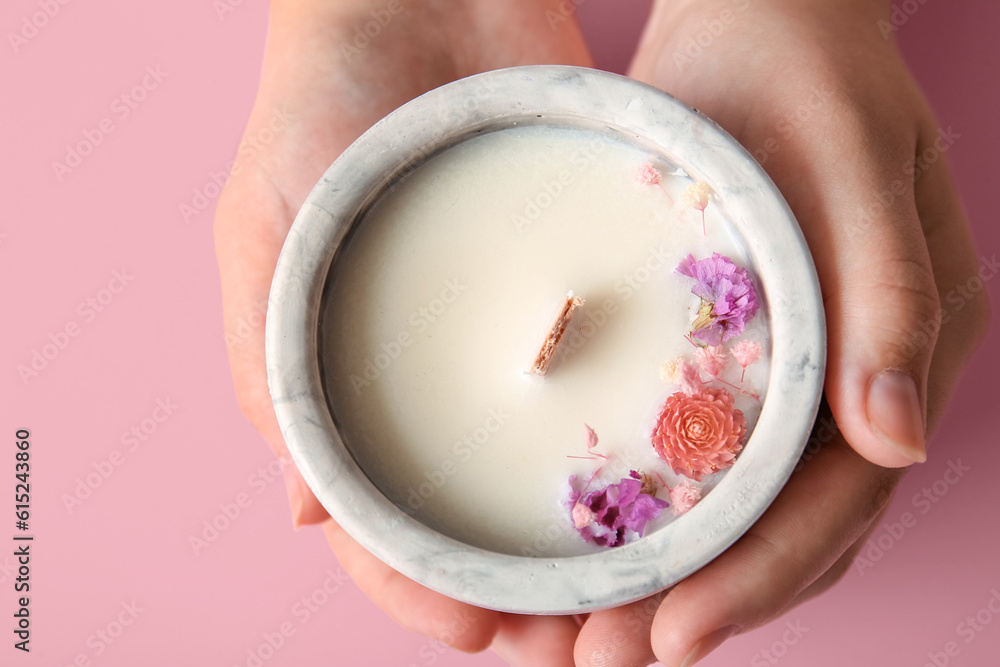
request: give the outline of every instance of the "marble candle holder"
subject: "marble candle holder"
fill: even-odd
[[[618,75],[567,66],[533,66],[494,71],[454,82],[421,96],[382,119],[343,153],[315,187],[292,225],[277,265],[267,313],[266,348],[268,382],[283,436],[305,480],[333,518],[371,553],[413,580],[449,596],[482,607],[518,613],[553,614],[590,612],[635,601],[671,586],[711,561],[737,540],[770,505],[794,469],[810,433],[821,397],[825,366],[825,325],[818,281],[808,248],[789,207],[766,174],[736,141],[706,117],[659,90]],[[360,469],[338,431],[324,387],[319,348],[323,299],[330,267],[347,234],[392,184],[429,158],[477,134],[530,124],[588,129],[664,157],[713,189],[731,224],[745,244],[767,308],[771,340],[770,378],[759,419],[735,464],[713,490],[688,513],[631,544],[587,555],[561,558],[522,557],[480,549],[432,530],[390,501]]]

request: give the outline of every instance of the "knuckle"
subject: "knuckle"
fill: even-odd
[[[891,365],[905,367],[916,358],[929,358],[938,338],[943,318],[942,302],[930,267],[919,259],[900,258],[883,262],[864,284],[855,287],[853,296],[846,305],[861,319],[857,324],[868,331],[895,345],[894,358],[887,360]]]
[[[937,312],[941,305],[933,270],[929,262],[923,258],[901,257],[886,261],[876,275],[880,287],[898,294],[905,294],[911,309],[920,314],[932,314]]]

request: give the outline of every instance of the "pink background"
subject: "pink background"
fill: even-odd
[[[6,36],[39,9],[37,0],[5,0],[0,11],[0,73],[4,94],[0,141],[0,265],[4,322],[0,476],[1,544],[9,545],[13,529],[13,433],[22,426],[32,430],[33,636],[30,657],[12,649],[13,549],[0,545],[0,664],[63,666],[82,655],[94,665],[247,665],[247,651],[287,621],[296,631],[264,665],[500,665],[496,655],[464,656],[399,629],[347,581],[306,622],[292,607],[340,571],[318,529],[292,531],[281,481],[260,476],[273,456],[236,407],[223,343],[219,289],[211,233],[214,202],[210,172],[222,170],[233,155],[255,92],[268,11],[263,0],[232,0],[233,10],[220,18],[210,0],[148,3],[70,2],[15,53]],[[855,568],[832,593],[792,611],[786,618],[729,642],[704,665],[771,665],[761,652],[775,647],[784,665],[921,665],[952,640],[962,649],[950,665],[993,666],[1000,651],[1000,617],[969,638],[957,626],[985,606],[1000,583],[995,472],[1000,466],[996,418],[999,334],[994,328],[960,385],[927,462],[906,477],[885,520],[891,524],[910,511],[917,521],[897,539],[875,532],[890,549],[862,574]],[[1000,251],[996,210],[1000,60],[1000,4],[928,1],[898,33],[908,59],[932,102],[941,125],[962,135],[949,153],[982,256]],[[578,10],[601,66],[620,71],[625,67],[649,2],[588,0]],[[107,117],[114,130],[60,183],[50,164]],[[23,383],[16,368],[72,323],[80,329],[40,374]],[[188,540],[243,493],[249,501],[236,519],[196,556]],[[924,513],[912,499],[959,460],[970,470]],[[120,463],[81,504],[68,511],[62,498],[118,450]],[[126,118],[112,102],[141,81],[148,65],[167,75]],[[121,434],[152,416],[158,398],[178,406],[133,450]],[[91,639],[133,601],[142,611],[110,646]],[[98,297],[121,270],[131,279],[98,313],[78,308],[89,297]],[[178,210],[208,185],[210,204],[186,223]],[[808,629],[794,645],[781,645],[788,621]],[[1000,290],[988,284],[996,311]]]

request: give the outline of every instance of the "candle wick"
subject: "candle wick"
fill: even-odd
[[[564,299],[558,314],[530,368],[529,373],[540,376],[545,376],[554,358],[556,350],[569,325],[575,310],[584,304],[584,299],[576,296],[570,290]]]

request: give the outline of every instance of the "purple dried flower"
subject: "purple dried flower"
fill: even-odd
[[[624,545],[642,535],[647,522],[658,517],[668,503],[642,491],[643,484],[639,474],[632,470],[630,478],[623,478],[618,484],[610,484],[600,489],[584,493],[577,489],[577,476],[571,476],[569,480],[571,489],[569,505],[575,528],[583,538],[600,546],[614,547]]]
[[[697,282],[691,292],[702,299],[702,306],[693,324],[693,335],[709,345],[717,346],[742,333],[746,324],[757,312],[760,305],[746,269],[737,267],[730,259],[718,253],[713,253],[712,257],[696,261],[691,254],[675,268],[678,273],[695,278]]]

